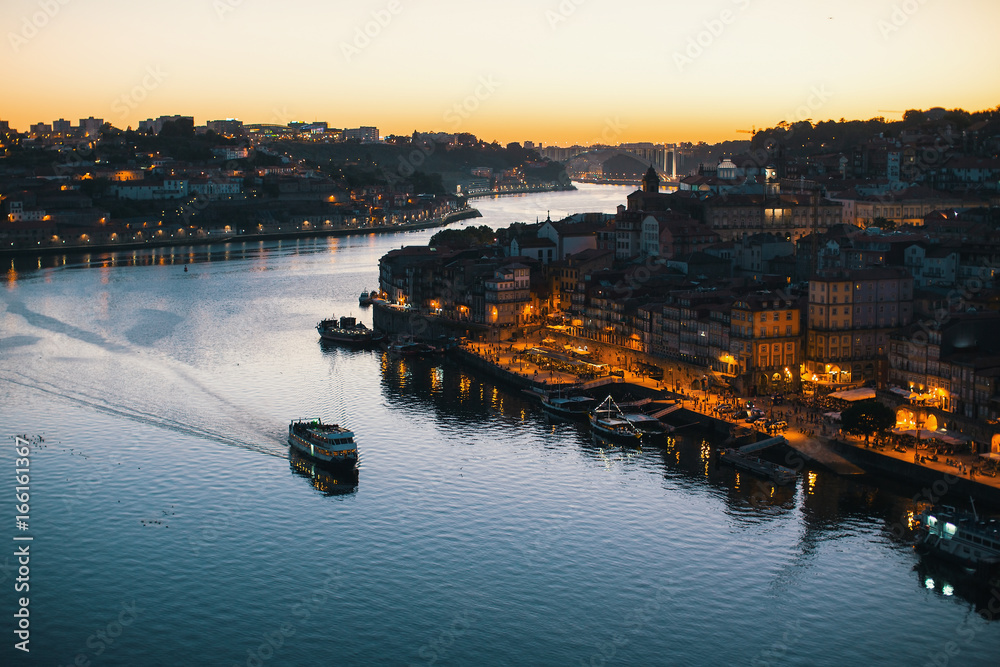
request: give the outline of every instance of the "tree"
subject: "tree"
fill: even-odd
[[[845,432],[853,435],[864,436],[867,447],[871,435],[889,430],[896,422],[895,415],[890,408],[875,399],[870,399],[863,401],[859,401],[842,411],[841,416],[842,427]]]
[[[871,224],[869,226],[878,228],[884,231],[891,231],[895,229],[897,223],[882,216],[878,216],[871,220]]]

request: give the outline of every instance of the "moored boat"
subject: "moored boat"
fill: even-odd
[[[304,454],[322,462],[352,464],[357,461],[358,455],[353,432],[337,424],[325,424],[318,418],[291,420],[288,431],[288,441],[289,445]]]
[[[369,291],[362,291],[359,297],[359,306],[367,306],[372,304],[379,296],[379,292],[376,290]]]
[[[623,415],[641,434],[644,438],[651,439],[667,435],[673,431],[673,427],[650,415],[643,413],[628,413]]]
[[[920,516],[920,532],[915,546],[919,551],[936,555],[969,568],[985,572],[996,571],[1000,564],[1000,523],[995,519],[983,519],[974,512],[961,511],[949,506],[941,506],[926,510]]]
[[[642,436],[642,432],[637,429],[623,414],[610,395],[590,414],[589,419],[593,432],[600,436],[611,440],[638,443]]]
[[[559,395],[554,396],[546,394],[542,396],[542,407],[547,413],[561,418],[579,421],[583,421],[587,419],[595,401],[591,396],[571,396],[567,397]]]
[[[371,346],[381,341],[382,335],[359,322],[353,317],[341,316],[339,320],[335,317],[322,320],[316,327],[322,339],[329,342],[358,346]]]
[[[431,344],[415,341],[412,336],[403,335],[398,337],[388,345],[388,352],[402,356],[414,356],[437,353],[440,350]]]

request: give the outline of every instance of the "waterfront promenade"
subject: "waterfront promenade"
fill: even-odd
[[[8,248],[0,248],[0,256],[25,256],[104,252],[116,252],[149,248],[200,246],[226,243],[268,241],[376,234],[388,234],[436,228],[471,218],[482,217],[478,209],[467,207],[452,212],[444,216],[423,221],[396,225],[386,225],[367,227],[329,227],[321,226],[280,231],[280,226],[250,233],[207,233],[201,235],[172,238],[159,238],[155,236],[139,241],[132,240],[113,243],[83,244],[56,244]]]
[[[687,410],[733,427],[744,426],[765,434],[760,425],[741,422],[715,409],[722,403],[749,400],[770,419],[787,421],[788,426],[780,434],[785,437],[788,446],[805,458],[842,475],[856,475],[872,470],[918,484],[932,484],[939,480],[951,480],[946,486],[971,493],[1000,505],[1000,477],[973,472],[984,464],[977,455],[967,453],[939,456],[937,461],[917,457],[912,446],[900,451],[888,446],[881,449],[866,446],[863,438],[847,435],[826,417],[822,408],[795,401],[774,406],[770,397],[736,398],[729,393],[682,388],[677,392],[673,383],[660,381],[634,371],[638,363],[648,363],[646,356],[618,346],[565,336],[553,338],[551,329],[541,328],[521,340],[498,342],[464,342],[462,349],[497,372],[519,379],[522,386],[553,390],[579,387],[592,378],[582,377],[530,351],[542,349],[571,358],[581,364],[600,364],[606,366],[605,377],[660,393],[663,399],[676,399]],[[669,362],[684,386],[703,373],[705,369],[685,368],[676,362]]]

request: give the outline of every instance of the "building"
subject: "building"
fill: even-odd
[[[502,327],[518,327],[531,317],[530,268],[523,264],[516,262],[497,268],[492,279],[486,282],[484,295],[486,324]]]
[[[910,324],[913,316],[913,277],[905,268],[883,267],[851,271],[839,270],[825,270],[814,275],[809,284],[807,325],[806,360],[803,377],[806,381],[828,386],[874,382],[883,387],[887,379],[886,357],[890,334],[898,328]]]
[[[138,129],[141,132],[151,132],[158,135],[162,131],[163,125],[167,122],[176,123],[182,121],[189,121],[192,126],[194,125],[194,118],[190,116],[172,115],[170,116],[161,116],[156,119],[149,119],[139,122]]]
[[[655,256],[667,258],[673,258],[705,250],[720,241],[719,237],[713,230],[687,215],[668,211],[648,215],[642,220],[639,244],[639,254],[646,256]]]
[[[378,143],[380,139],[378,128],[374,127],[363,126],[363,127],[344,130],[344,141],[358,141],[362,143]]]
[[[207,121],[206,126],[208,130],[229,138],[235,138],[244,136],[244,127],[242,121],[235,119],[225,119],[223,120],[217,120]]]
[[[952,415],[959,417],[958,424],[961,430],[972,431],[988,422],[995,423],[1000,416],[1000,314],[992,311],[979,313],[964,313],[938,320],[914,324],[892,334],[888,354],[890,390],[902,397],[897,413],[897,426],[904,429],[955,430]],[[1000,453],[1000,443],[995,435],[990,449]]]
[[[85,119],[80,119],[80,131],[87,137],[95,137],[99,135],[104,122],[103,119],[91,117]]]
[[[173,199],[183,198],[189,195],[189,180],[185,178],[166,178],[164,179],[147,179],[140,181],[134,181],[118,183],[110,187],[109,191],[120,199],[126,199],[143,201]]]
[[[732,305],[730,321],[730,354],[737,367],[744,390],[754,389],[759,393],[768,393],[792,391],[798,387],[800,366],[803,360],[802,351],[802,339],[800,333],[801,311],[795,300],[784,294],[776,292],[763,292],[738,298]]]
[[[188,186],[188,192],[192,195],[199,196],[211,200],[230,198],[242,193],[242,184],[240,180],[236,179],[212,178],[190,178]]]
[[[220,147],[211,148],[212,154],[224,160],[229,161],[244,159],[248,158],[249,154],[249,150],[247,147],[231,146],[220,146]]]

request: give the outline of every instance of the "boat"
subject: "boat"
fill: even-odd
[[[341,316],[338,320],[335,316],[328,319],[322,320],[316,327],[323,341],[364,347],[374,345],[382,340],[382,335],[367,327],[362,323],[357,322],[354,317]]]
[[[293,473],[308,479],[314,488],[328,496],[351,494],[357,491],[359,480],[359,475],[357,467],[352,465],[340,465],[321,462],[301,453],[298,449],[289,446],[289,465]]]
[[[291,447],[316,460],[328,463],[339,463],[352,464],[357,462],[358,455],[353,432],[337,424],[325,424],[318,418],[291,420],[288,431],[288,442]]]
[[[579,421],[583,421],[587,419],[593,406],[595,399],[589,396],[571,396],[565,397],[560,395],[542,394],[542,408],[549,414],[561,418]]]
[[[359,306],[366,306],[370,305],[379,297],[380,293],[376,290],[369,291],[362,291],[359,297]]]
[[[611,440],[637,443],[642,438],[642,434],[623,414],[610,395],[589,415],[590,426],[595,434]]]
[[[431,344],[415,341],[412,336],[404,335],[398,337],[387,346],[390,353],[402,356],[415,356],[436,353],[440,350]]]
[[[950,506],[940,506],[925,510],[920,516],[920,530],[915,547],[919,552],[931,554],[983,573],[996,572],[1000,564],[1000,523],[995,519],[986,519],[979,517],[975,510],[971,512],[958,510]]]
[[[639,431],[644,438],[651,439],[667,435],[673,431],[674,427],[666,424],[655,417],[644,413],[627,413],[622,416],[627,420]]]
[[[770,479],[777,484],[793,484],[797,478],[796,471],[745,453],[733,448],[727,448],[719,453],[719,461]]]

